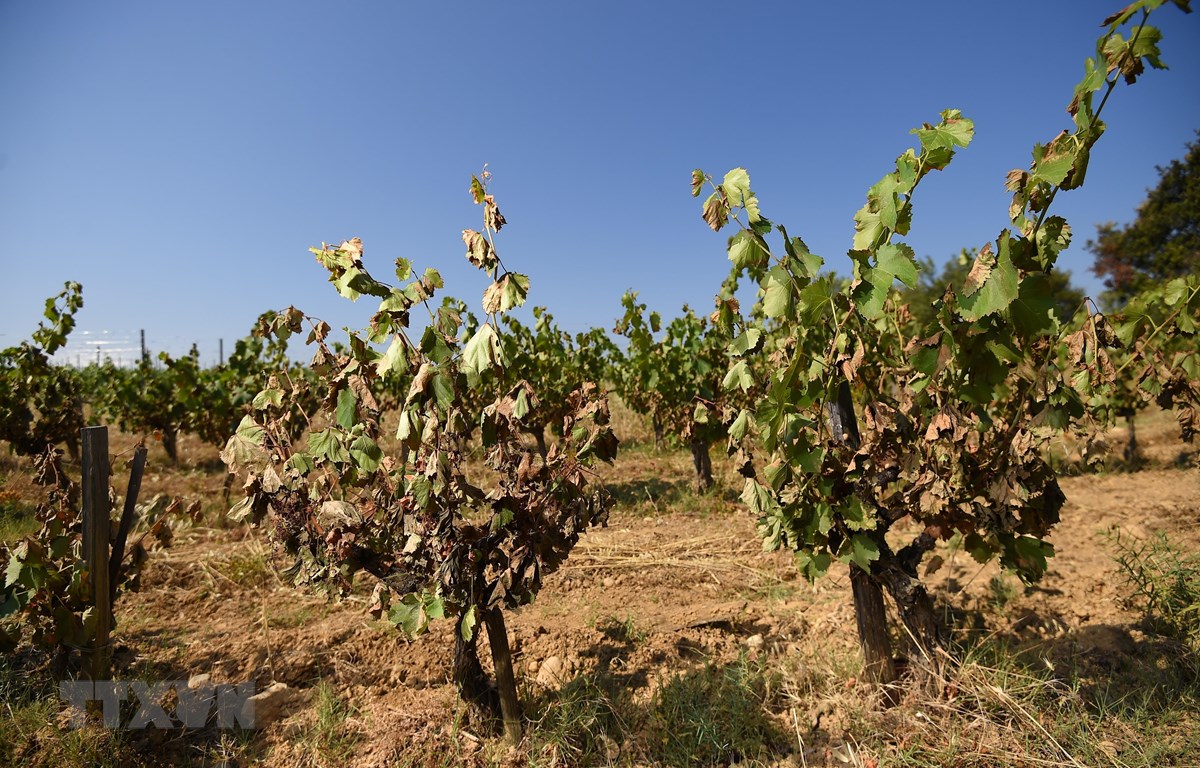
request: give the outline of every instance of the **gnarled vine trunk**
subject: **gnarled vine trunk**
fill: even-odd
[[[905,514],[879,510],[877,528],[871,535],[880,557],[872,563],[869,574],[851,564],[851,582],[860,641],[864,654],[864,668],[869,679],[882,685],[894,681],[897,675],[887,630],[888,624],[883,597],[884,588],[894,601],[907,637],[907,657],[914,672],[930,681],[939,668],[947,635],[934,609],[933,602],[918,575],[917,568],[922,558],[936,543],[926,532],[920,535],[898,553],[892,551],[885,538],[888,528]],[[844,379],[839,385],[837,401],[826,404],[827,423],[833,439],[857,451],[861,438],[848,383]]]
[[[164,429],[161,433],[161,439],[163,448],[172,464],[177,463],[178,459],[177,448],[177,431],[173,429]]]
[[[509,742],[515,744],[520,742],[522,732],[521,723],[521,716],[507,633],[502,611],[498,606],[487,611],[484,615],[484,622],[487,628],[489,643],[496,675],[496,682],[505,736]]]
[[[1135,412],[1131,409],[1124,413],[1128,434],[1128,439],[1124,449],[1123,456],[1125,463],[1129,469],[1136,469],[1142,464],[1142,458],[1137,439],[1135,417]]]
[[[708,441],[702,438],[694,438],[689,442],[695,471],[695,484],[698,491],[705,491],[712,487],[713,483],[712,467]]]
[[[940,671],[947,640],[947,632],[935,609],[932,599],[915,571],[920,558],[910,561],[901,554],[893,554],[889,549],[881,548],[879,560],[872,564],[872,578],[886,589],[895,604],[905,631],[906,656],[915,678],[932,683]]]
[[[521,716],[509,643],[502,611],[497,607],[483,612],[483,624],[486,628],[496,677],[494,682],[488,678],[480,662],[477,647],[481,627],[475,627],[469,640],[463,640],[463,619],[457,621],[453,666],[453,676],[460,698],[468,707],[470,716],[475,722],[486,723],[501,721],[506,739],[513,744],[520,742],[522,732]]]
[[[479,632],[473,630],[469,639],[463,639],[463,620],[461,616],[456,623],[455,643],[452,676],[460,698],[467,705],[470,718],[477,722],[487,722],[501,717],[499,695],[484,671],[479,659],[477,648]]]

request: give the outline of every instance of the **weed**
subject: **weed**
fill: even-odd
[[[0,488],[0,542],[12,542],[37,531],[39,527],[35,514],[35,507],[22,501],[18,493],[4,488]]]
[[[762,760],[774,753],[773,747],[783,742],[767,713],[769,683],[761,666],[751,663],[744,656],[737,662],[721,667],[709,665],[661,683],[653,698],[648,715],[647,731],[653,760],[660,764],[676,766],[713,765]]]
[[[1007,573],[1001,572],[991,577],[989,581],[989,601],[994,610],[1003,615],[1011,602],[1021,595],[1022,589],[1019,581]]]
[[[360,734],[352,728],[348,720],[359,712],[353,705],[339,697],[334,685],[325,680],[319,680],[314,693],[314,707],[316,715],[316,722],[309,738],[312,751],[330,763],[343,763],[352,759],[354,748],[360,739]]]
[[[594,626],[599,630],[610,636],[615,640],[633,645],[639,645],[644,643],[648,637],[647,631],[639,626],[631,614],[626,612],[624,619],[620,619],[615,616],[607,616],[595,622]]]
[[[309,606],[302,606],[291,610],[270,613],[268,619],[270,628],[292,629],[303,626],[313,621],[317,616]]]
[[[93,725],[73,730],[65,730],[55,725],[60,709],[60,702],[56,691],[44,670],[31,674],[31,670],[18,668],[11,656],[0,662],[0,709],[5,713],[0,719],[0,765],[80,766],[115,767],[125,764],[128,759],[124,754],[121,732]]]
[[[620,749],[618,745],[630,727],[629,717],[633,707],[625,690],[606,678],[584,675],[571,680],[558,690],[532,700],[529,733],[530,748],[529,755],[531,765],[576,765],[605,764],[615,759]]]
[[[1140,653],[1117,673],[1104,664],[1103,685],[1094,685],[1088,665],[1063,669],[1049,662],[1045,644],[1022,650],[993,635],[956,648],[937,681],[940,695],[911,698],[889,713],[891,737],[870,739],[867,746],[882,764],[929,768],[933,766],[1084,765],[1147,766],[1184,763],[1200,745],[1196,719],[1197,684],[1186,670],[1167,664],[1150,652]],[[1065,645],[1061,650],[1077,662],[1074,652]]]
[[[261,548],[239,549],[233,553],[222,563],[217,564],[218,570],[231,581],[243,587],[251,588],[264,586],[268,581],[273,571],[265,550]]]
[[[1129,603],[1143,612],[1148,626],[1160,634],[1179,639],[1187,645],[1193,654],[1200,656],[1200,554],[1193,553],[1185,554],[1172,544],[1163,532],[1148,540],[1114,537],[1117,553],[1115,558],[1120,567],[1126,585],[1133,591]]]

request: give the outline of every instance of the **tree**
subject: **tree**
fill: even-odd
[[[965,550],[982,563],[994,558],[1026,580],[1039,579],[1055,549],[1047,540],[1065,499],[1044,452],[1052,436],[1066,433],[1087,441],[1106,426],[1107,400],[1123,370],[1133,371],[1163,407],[1177,407],[1184,439],[1193,436],[1200,390],[1159,341],[1178,333],[1195,340],[1200,312],[1200,276],[1177,279],[1113,322],[1098,312],[1071,326],[1056,316],[1052,278],[1058,256],[1070,243],[1070,226],[1048,211],[1058,193],[1083,184],[1092,147],[1104,131],[1099,113],[1120,80],[1135,81],[1147,64],[1162,68],[1157,43],[1162,35],[1145,20],[1162,2],[1144,0],[1113,15],[1068,109],[1075,126],[1034,148],[1031,167],[1008,174],[1010,227],[978,251],[964,280],[934,301],[932,317],[923,323],[907,311],[895,283],[917,286],[918,264],[913,249],[902,241],[913,223],[912,195],[924,177],[945,168],[974,135],[974,124],[957,110],[945,110],[938,123],[913,129],[921,145],[898,156],[895,169],[870,188],[858,214],[849,257],[854,279],[847,285],[819,272],[824,260],[764,216],[745,169],[732,169],[719,183],[698,169],[692,176],[693,196],[712,185],[701,215],[715,231],[734,221],[740,230],[728,243],[731,262],[759,270],[762,311],[785,338],[773,346],[784,358],[769,368],[764,394],[729,427],[731,448],[766,454],[766,466],[740,462],[746,481],[742,498],[755,516],[766,549],[791,549],[804,575],[815,580],[839,562],[848,565],[868,675],[883,682],[895,676],[882,592],[890,594],[913,647],[910,659],[936,669],[946,636],[920,575],[920,566],[939,541],[960,536]],[[746,359],[766,352],[761,339],[772,327],[729,308],[720,322],[738,335],[729,348],[734,360],[724,387],[756,376]],[[1119,346],[1130,352],[1127,361],[1115,367],[1108,351]],[[773,250],[767,238],[778,235],[784,247]]]
[[[122,431],[133,434],[153,435],[160,440],[164,451],[172,465],[178,461],[177,440],[179,432],[185,429],[188,416],[186,397],[190,397],[189,371],[199,370],[198,351],[194,345],[186,357],[173,361],[165,352],[159,355],[160,365],[155,365],[148,354],[143,356],[136,367],[128,369],[115,365],[110,359],[90,373],[89,380],[93,387],[87,396],[94,409],[109,421],[115,420]]]
[[[62,292],[46,300],[44,315],[50,324],[40,323],[30,340],[0,351],[0,439],[8,442],[11,450],[23,456],[38,456],[50,445],[66,443],[72,455],[77,457],[80,428],[84,426],[81,377],[72,369],[51,364],[51,356],[64,345],[75,324],[75,314],[83,306],[82,285],[67,281]]]
[[[559,328],[545,307],[533,307],[535,321],[532,328],[525,326],[510,314],[501,319],[506,331],[502,336],[505,357],[510,364],[500,372],[511,387],[525,380],[537,392],[542,405],[539,414],[526,416],[526,425],[537,442],[541,455],[548,455],[544,432],[548,426],[557,437],[570,408],[571,395],[589,382],[600,385],[610,378],[611,361],[619,352],[603,329],[595,328],[572,336]]]
[[[1097,226],[1097,239],[1088,241],[1087,248],[1096,258],[1092,271],[1104,280],[1107,290],[1102,298],[1107,308],[1117,308],[1153,283],[1200,271],[1200,129],[1195,140],[1188,145],[1184,158],[1174,160],[1166,167],[1158,167],[1159,182],[1139,207],[1135,221],[1122,227],[1110,222]]]
[[[724,436],[724,406],[727,399],[721,385],[725,372],[727,338],[711,322],[685,305],[681,314],[664,327],[658,312],[647,312],[646,304],[637,302],[637,292],[629,291],[621,298],[625,313],[617,322],[615,332],[628,338],[629,342],[615,381],[616,391],[632,409],[650,418],[654,430],[656,447],[661,447],[664,436],[672,436],[688,444],[693,459],[694,483],[697,490],[706,491],[713,483],[709,444]]]
[[[445,302],[435,312],[428,300],[444,285],[436,269],[416,277],[407,261],[396,260],[396,288],[374,279],[363,265],[361,240],[311,249],[341,295],[352,300],[368,295],[381,301],[366,330],[348,332],[348,344],[339,351],[326,342],[331,327],[292,307],[276,315],[265,330],[280,342],[308,327],[308,342],[316,347],[311,367],[326,391],[316,429],[302,445],[279,422],[294,397],[272,377],[220,455],[230,469],[245,477],[245,498],[230,511],[231,518],[270,519],[275,537],[293,559],[294,584],[324,585],[333,595],[347,595],[357,573],[376,579],[371,607],[412,637],[426,631],[431,620],[452,617],[456,624],[453,674],[460,696],[477,715],[502,715],[508,738],[519,740],[520,718],[503,611],[532,602],[546,576],[562,564],[583,531],[605,522],[611,498],[592,481],[591,463],[615,459],[617,441],[611,430],[606,399],[596,386],[587,382],[566,396],[570,408],[560,424],[562,437],[541,457],[522,440],[530,424],[541,423],[539,394],[524,380],[511,386],[502,373],[507,364],[500,315],[525,302],[530,279],[503,267],[493,241],[505,221],[484,185],[472,177],[471,194],[484,211],[484,231],[464,230],[468,259],[490,278],[482,300],[487,319],[466,339],[457,302]],[[398,414],[397,451],[384,441],[379,393],[389,375],[406,377],[409,384]],[[486,627],[496,675],[496,689],[489,684],[476,650],[481,627]],[[409,336],[410,310],[429,311],[429,323],[418,340]],[[484,452],[483,468],[468,466],[475,429]]]

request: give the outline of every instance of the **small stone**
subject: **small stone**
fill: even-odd
[[[606,588],[610,588],[615,585],[615,581],[613,577],[605,577],[602,581],[602,585]]]
[[[556,656],[551,656],[543,661],[540,666],[536,678],[538,683],[544,686],[550,687],[555,685],[561,683],[566,673],[566,665],[560,657]]]
[[[187,688],[194,690],[212,687],[211,679],[211,675],[207,673],[194,675],[187,680]]]
[[[762,634],[755,634],[746,638],[745,645],[749,648],[754,649],[761,648],[764,644],[764,638]]]
[[[241,718],[244,722],[253,723],[254,727],[260,728],[275,722],[287,716],[298,698],[297,691],[289,688],[286,683],[278,682],[272,685],[266,690],[252,696],[243,703]]]

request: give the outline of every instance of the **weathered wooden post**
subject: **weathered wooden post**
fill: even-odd
[[[497,606],[484,613],[484,618],[494,665],[504,730],[506,739],[512,744],[520,743],[522,735],[520,710],[506,627],[502,612]]]
[[[84,557],[88,570],[94,613],[94,630],[91,634],[92,645],[86,667],[91,680],[107,680],[109,672],[109,638],[112,622],[112,595],[109,582],[110,570],[109,544],[111,529],[110,519],[108,437],[107,427],[93,426],[81,429],[82,455],[82,500]]]
[[[135,449],[126,495],[116,537],[113,541],[109,570],[110,611],[115,598],[128,537],[137,521],[136,505],[146,461],[147,451],[145,445],[139,444]]]

